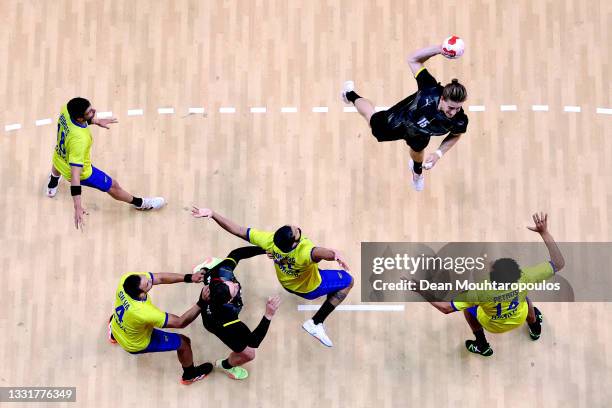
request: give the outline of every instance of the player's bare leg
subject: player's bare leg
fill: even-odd
[[[181,384],[187,385],[202,379],[212,371],[213,367],[211,363],[205,363],[194,368],[193,360],[193,356],[190,339],[186,336],[180,334],[181,339],[181,343],[177,351],[177,356],[184,371],[181,380]]]
[[[312,318],[303,323],[303,329],[316,338],[324,345],[331,348],[333,345],[331,339],[327,336],[323,322],[338,305],[344,301],[354,284],[354,280],[352,280],[348,286],[336,292],[329,294],[326,300]]]
[[[359,98],[354,102],[354,106],[355,106],[358,112],[369,124],[371,119],[372,115],[376,112],[374,104],[369,100],[365,98]]]
[[[114,178],[113,178],[111,187],[107,193],[116,200],[124,202],[130,204],[134,205],[137,209],[142,210],[146,210],[157,209],[162,208],[165,204],[165,200],[161,197],[148,197],[142,198],[136,197],[124,190]]]

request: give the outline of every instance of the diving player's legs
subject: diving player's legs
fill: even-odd
[[[530,337],[534,341],[539,339],[541,334],[541,326],[543,319],[542,314],[538,308],[533,305],[529,298],[527,298],[528,308],[528,314],[526,320]]]
[[[463,311],[465,318],[476,338],[476,340],[466,340],[465,345],[469,352],[486,356],[492,356],[493,351],[486,339],[482,325],[477,321],[477,305]]]

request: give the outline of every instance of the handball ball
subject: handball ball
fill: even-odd
[[[462,56],[464,52],[464,41],[460,38],[454,35],[445,39],[442,45],[442,55],[447,58],[452,59],[456,59]]]

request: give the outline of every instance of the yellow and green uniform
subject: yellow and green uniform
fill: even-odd
[[[300,293],[308,293],[313,291],[318,288],[322,280],[317,263],[312,260],[311,253],[315,246],[311,240],[303,236],[295,249],[288,252],[281,251],[273,242],[274,233],[255,229],[250,227],[247,231],[247,240],[251,243],[258,246],[268,252],[272,254],[274,261],[277,278],[283,287],[293,292]]]
[[[147,293],[146,300],[140,300],[132,299],[128,294],[124,292],[123,285],[126,278],[131,275],[135,274],[147,276],[153,279],[153,274],[142,272],[135,273],[131,272],[123,275],[116,290],[115,307],[111,324],[111,328],[112,334],[116,341],[128,352],[137,352],[146,349],[150,342],[152,333],[155,327],[162,328],[167,324],[168,318],[168,314],[158,309],[151,301],[151,298]]]
[[[528,312],[528,306],[525,300],[528,294],[526,290],[520,291],[516,290],[512,291],[494,291],[471,291],[465,292],[457,296],[451,303],[455,310],[464,310],[477,305],[477,319],[484,329],[493,333],[502,333],[513,329],[521,325],[525,322]],[[517,283],[535,283],[548,279],[554,275],[554,269],[551,262],[545,262],[531,267],[521,268],[521,275]]]
[[[57,135],[57,142],[53,157],[53,165],[67,181],[71,181],[71,166],[75,166],[83,168],[79,179],[84,180],[90,177],[92,173],[92,166],[90,158],[90,152],[93,140],[91,132],[87,125],[82,125],[77,122],[72,120],[65,105],[61,110],[58,120]]]

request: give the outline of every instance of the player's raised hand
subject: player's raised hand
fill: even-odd
[[[102,119],[94,117],[92,124],[95,124],[101,127],[106,129],[110,129],[109,125],[111,124],[118,123],[118,121],[116,117],[106,118]]]
[[[274,296],[270,297],[267,299],[265,317],[270,321],[275,314],[279,307],[280,303],[280,298],[279,294]]]
[[[540,234],[546,233],[547,231],[547,214],[542,212],[533,214],[532,218],[535,224],[536,225],[532,227],[528,226],[527,228],[532,231],[537,232]]]
[[[192,205],[192,211],[191,213],[193,217],[198,218],[212,218],[214,211],[208,208],[203,208],[201,209],[194,205],[193,207]]]

